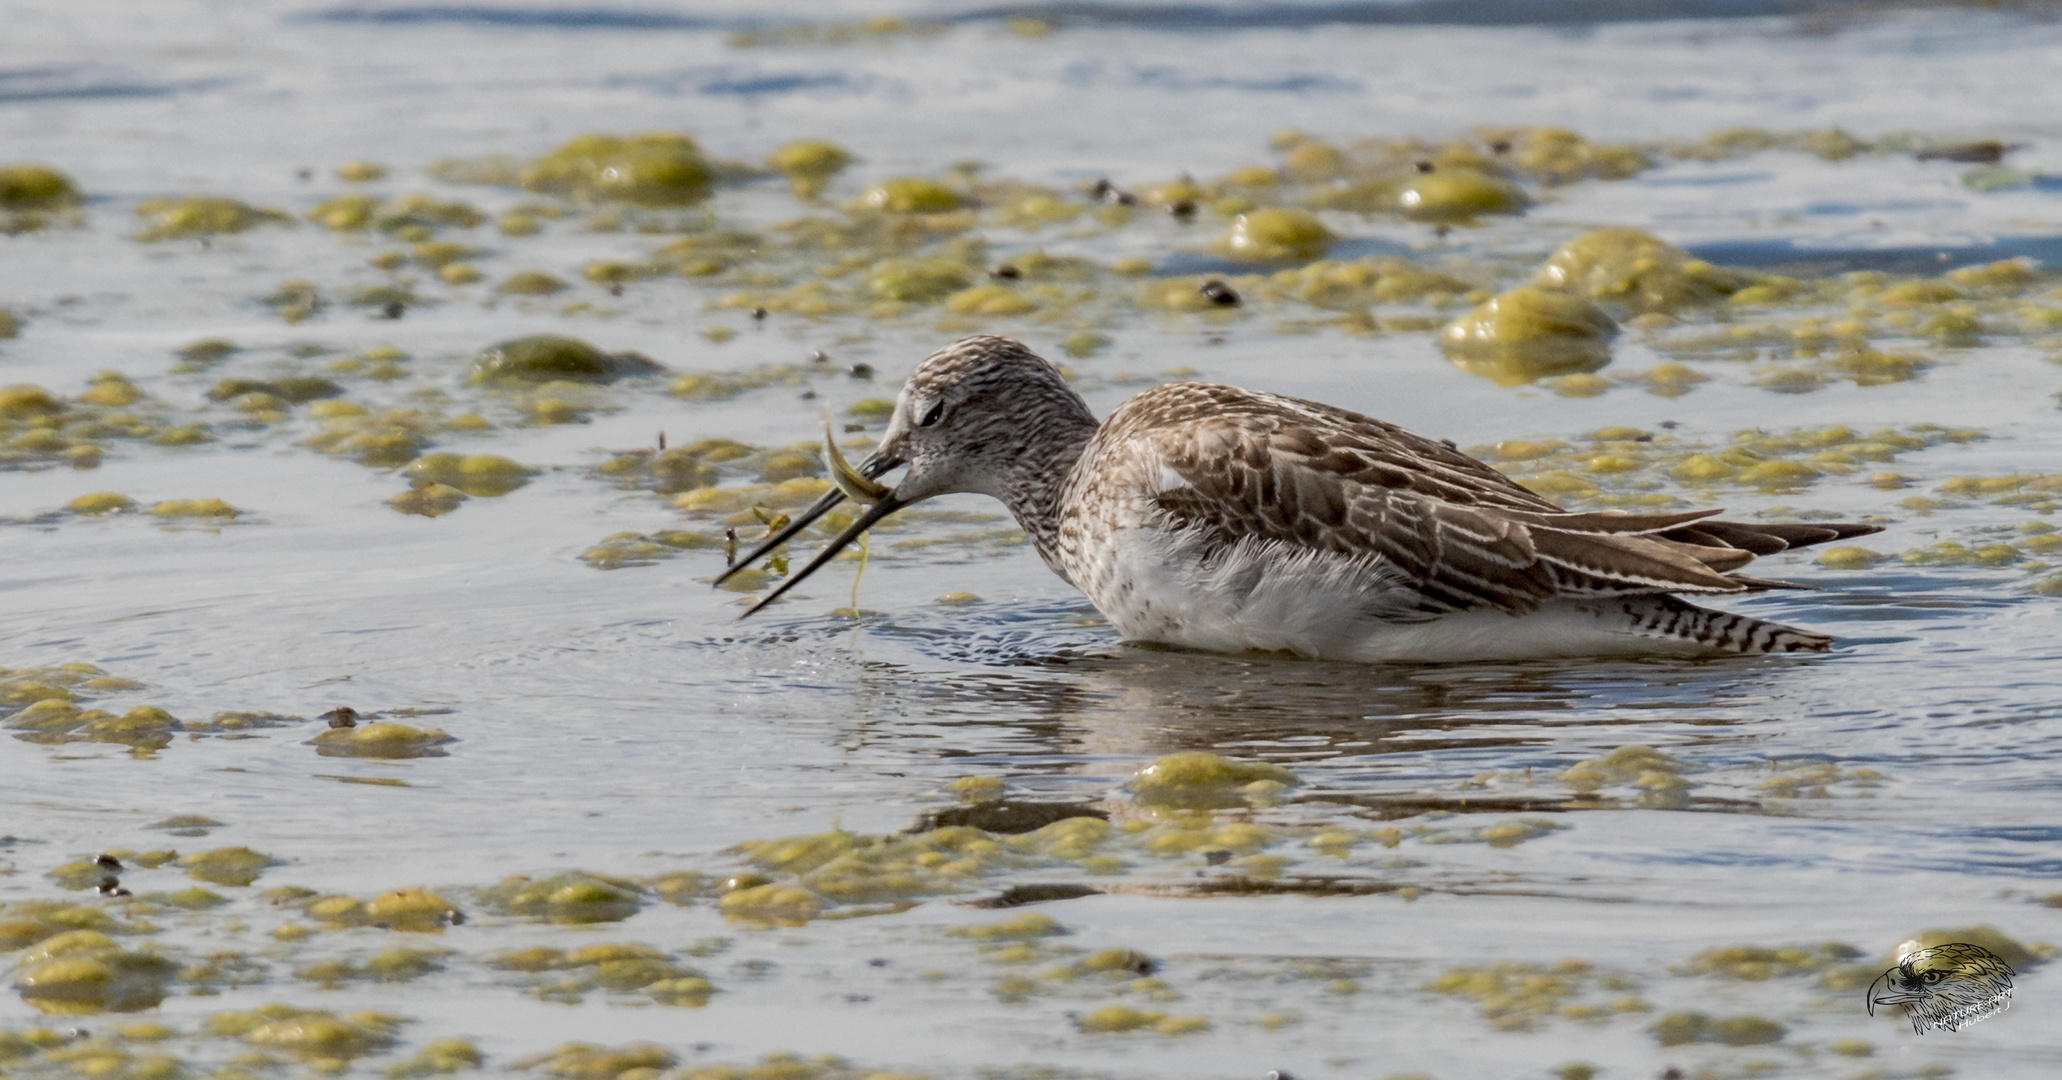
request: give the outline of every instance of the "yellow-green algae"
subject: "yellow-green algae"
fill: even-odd
[[[314,401],[341,396],[345,391],[342,386],[329,379],[313,376],[290,376],[273,379],[234,378],[222,380],[208,390],[207,397],[212,401],[226,401],[255,393],[270,395],[293,405],[299,405]]]
[[[45,1014],[74,1015],[108,1011],[129,1012],[155,1007],[167,996],[167,984],[177,970],[173,963],[150,948],[123,950],[110,936],[98,930],[72,930],[45,939],[17,959],[15,985],[26,1002]]]
[[[0,165],[0,210],[50,210],[76,205],[83,199],[80,189],[69,176],[50,166],[31,163]]]
[[[1664,509],[1688,504],[1665,490],[1675,484],[1696,491],[1735,488],[1774,492],[1802,490],[1828,477],[1855,474],[1908,452],[1945,444],[1978,441],[1985,437],[1981,431],[1925,425],[1871,431],[1840,425],[1785,430],[1747,429],[1735,432],[1728,440],[1712,442],[1668,432],[1625,427],[1599,429],[1573,439],[1524,439],[1468,448],[1470,453],[1494,464],[1536,492],[1565,504]]]
[[[661,1004],[698,1008],[706,1004],[717,988],[697,969],[674,962],[665,952],[641,943],[601,943],[565,951],[541,946],[489,959],[489,965],[501,970],[547,976],[528,982],[531,993],[541,999],[570,1003],[577,1002],[584,993],[598,989],[614,993],[640,993]]]
[[[1502,178],[1472,168],[1439,168],[1404,185],[1395,196],[1395,207],[1413,219],[1436,222],[1463,222],[1483,214],[1522,214],[1531,201],[1518,186]]]
[[[175,732],[186,730],[178,719],[160,707],[137,705],[120,716],[97,709],[81,709],[66,699],[46,699],[32,704],[8,717],[2,726],[21,732],[17,737],[25,741],[47,745],[74,742],[96,742],[128,745],[141,757],[170,745]]]
[[[674,206],[697,202],[707,195],[716,178],[713,167],[690,136],[674,133],[653,133],[626,137],[598,134],[581,135],[524,167],[516,178],[525,189],[597,200],[616,200],[651,206]]]
[[[121,934],[145,932],[153,928],[148,925],[120,922],[106,910],[57,900],[28,900],[0,904],[0,953],[21,950],[72,931],[89,930],[109,934]],[[104,870],[96,866],[96,870],[103,874]]]
[[[285,896],[276,890],[266,895],[276,902],[295,902],[304,913],[322,924],[333,927],[366,926],[404,932],[437,932],[464,921],[464,915],[456,906],[437,893],[417,886],[387,891],[365,901],[342,895]]]
[[[1162,1035],[1181,1035],[1210,1031],[1210,1023],[1202,1017],[1176,1017],[1160,1011],[1145,1011],[1122,1005],[1112,1005],[1083,1014],[1075,1019],[1076,1026],[1085,1033],[1096,1034],[1149,1030]]]
[[[256,1047],[291,1053],[319,1073],[343,1072],[354,1059],[383,1051],[395,1043],[405,1019],[385,1012],[357,1011],[342,1017],[326,1011],[306,1010],[283,1004],[273,1004],[246,1011],[217,1013],[209,1017],[204,1028],[211,1035],[242,1039]]]
[[[526,485],[539,470],[524,466],[504,457],[483,454],[473,455],[440,452],[422,455],[402,471],[414,488],[421,489],[439,485],[447,486],[470,496],[491,497],[503,496]]]
[[[821,140],[800,140],[783,145],[769,156],[766,163],[769,168],[789,179],[797,198],[812,199],[819,195],[832,179],[850,165],[854,159],[850,153],[834,143]]]
[[[1618,333],[1617,324],[1594,301],[1567,291],[1524,284],[1497,295],[1448,325],[1440,334],[1439,343],[1455,366],[1505,386],[1523,385],[1549,376],[1597,371],[1610,363],[1610,342]]]
[[[150,513],[161,518],[197,518],[233,520],[243,512],[218,497],[203,499],[175,499],[161,501],[152,506]]]
[[[923,178],[899,178],[885,181],[870,188],[862,197],[859,204],[863,208],[897,214],[932,214],[957,210],[968,204],[964,194],[937,181]]]
[[[1615,305],[1632,315],[1654,312],[1673,312],[1690,307],[1714,304],[1740,292],[1754,281],[1749,274],[1715,267],[1648,233],[1636,229],[1610,228],[1594,230],[1566,243],[1549,258],[1535,276],[1540,284],[1572,290],[1602,303]]]
[[[278,210],[254,207],[236,200],[222,197],[187,196],[147,200],[137,207],[136,214],[146,222],[135,238],[145,242],[241,233],[264,224],[293,225],[293,215]]]
[[[441,729],[415,727],[390,721],[381,721],[348,727],[334,727],[322,732],[309,741],[321,756],[384,759],[397,759],[446,756],[445,745],[458,740]]]
[[[1463,998],[1475,1004],[1482,1019],[1497,1030],[1530,1030],[1549,1018],[1595,1022],[1620,1014],[1649,1012],[1651,1005],[1635,995],[1639,985],[1622,973],[1600,971],[1586,961],[1570,959],[1551,965],[1504,962],[1482,967],[1454,967],[1420,988],[1426,991]]]
[[[1737,1046],[1762,1045],[1781,1042],[1788,1030],[1778,1022],[1758,1016],[1742,1016],[1715,1018],[1696,1012],[1676,1012],[1659,1017],[1648,1029],[1659,1044],[1665,1047],[1700,1042]]]
[[[1165,755],[1136,772],[1129,785],[1136,799],[1143,804],[1168,807],[1197,808],[1241,806],[1251,797],[1269,797],[1301,782],[1293,773],[1280,766],[1263,762],[1238,761],[1205,752],[1194,751]]]
[[[473,1041],[466,1039],[443,1039],[424,1044],[411,1058],[388,1067],[384,1072],[388,1080],[419,1080],[426,1077],[451,1074],[480,1068],[485,1064],[485,1056]]]
[[[267,869],[281,864],[278,860],[243,846],[218,849],[186,856],[178,862],[193,879],[216,884],[241,887],[250,885]]]
[[[950,928],[947,933],[953,936],[988,942],[1011,941],[1026,941],[1067,934],[1067,929],[1051,916],[1036,912],[1024,912],[997,923]]]
[[[431,444],[430,434],[444,430],[451,425],[441,414],[421,409],[399,409],[376,413],[351,403],[337,403],[348,407],[330,411],[311,410],[311,414],[320,422],[321,429],[306,441],[306,445],[321,452],[346,457],[371,467],[400,467],[412,461]]]
[[[511,877],[478,893],[483,906],[506,914],[540,918],[553,922],[575,924],[617,921],[633,916],[646,900],[647,888],[627,879],[574,871],[539,880],[524,876]]]
[[[1846,943],[1830,942],[1817,945],[1776,947],[1740,945],[1709,949],[1697,953],[1677,969],[1678,973],[1690,975],[1716,975],[1737,980],[1760,981],[1784,976],[1816,973],[1861,956],[1862,951]]]
[[[540,383],[554,381],[603,384],[628,375],[652,374],[662,370],[656,363],[635,353],[607,354],[585,341],[557,335],[537,335],[500,342],[482,351],[474,360],[467,381],[478,384]]]
[[[1216,249],[1230,258],[1250,262],[1304,261],[1321,257],[1338,238],[1310,212],[1295,209],[1266,208],[1239,215],[1229,230],[1217,243]]]

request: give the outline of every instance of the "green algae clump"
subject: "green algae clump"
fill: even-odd
[[[611,355],[579,339],[553,335],[537,335],[500,342],[481,352],[470,367],[468,382],[474,384],[565,382],[607,383],[628,375],[652,374],[662,370],[656,363],[633,353]]]
[[[402,1019],[383,1013],[359,1012],[342,1019],[328,1012],[295,1010],[284,1006],[269,1006],[255,1011],[262,1021],[241,1034],[252,1045],[286,1051],[300,1057],[318,1072],[341,1072],[351,1059],[382,1051],[393,1044]]]
[[[446,452],[424,454],[407,466],[403,472],[414,488],[419,490],[440,485],[450,487],[468,496],[497,497],[508,494],[525,486],[538,471],[497,455],[463,455]]]
[[[1615,321],[1593,301],[1569,292],[1532,285],[1521,285],[1494,297],[1449,324],[1440,334],[1439,343],[1455,367],[1505,386],[1518,386],[1551,376],[1594,372],[1610,364],[1610,343],[1619,330]]]
[[[49,166],[31,163],[0,165],[0,210],[43,210],[60,208],[78,204],[82,198],[79,188],[67,175]]]
[[[1890,556],[1859,546],[1845,545],[1825,549],[1815,561],[1818,565],[1837,570],[1867,570]]]
[[[16,384],[0,388],[0,420],[18,420],[43,415],[52,415],[60,413],[65,409],[61,399],[44,388],[30,384]]]
[[[962,193],[936,181],[923,178],[899,178],[886,181],[868,189],[859,202],[862,208],[898,214],[920,214],[941,213],[962,209],[968,205],[967,197]]]
[[[1239,215],[1229,230],[1215,245],[1217,251],[1232,259],[1248,262],[1283,262],[1311,260],[1322,257],[1338,238],[1308,211],[1280,208],[1265,208]]]
[[[421,1080],[426,1077],[450,1074],[480,1068],[485,1063],[485,1056],[472,1041],[465,1039],[436,1040],[423,1046],[412,1058],[388,1067],[385,1074],[390,1080]]]
[[[439,932],[447,926],[463,923],[464,916],[454,905],[434,892],[420,888],[402,888],[383,893],[363,905],[362,914],[367,924],[387,929],[408,932]]]
[[[448,485],[432,483],[391,497],[385,502],[399,513],[435,518],[454,511],[470,498],[466,493]]]
[[[1787,1033],[1784,1026],[1776,1021],[1754,1016],[1714,1018],[1696,1012],[1681,1012],[1663,1015],[1648,1028],[1660,1045],[1667,1047],[1701,1042],[1735,1046],[1765,1045],[1780,1042]]]
[[[239,846],[213,850],[184,857],[179,863],[193,879],[215,884],[242,887],[252,884],[265,869],[281,864],[278,860],[246,847]]]
[[[571,286],[558,277],[542,271],[523,271],[512,275],[496,286],[496,291],[513,295],[546,296],[565,291]]]
[[[108,935],[96,930],[76,930],[53,936],[19,959],[16,987],[26,1002],[45,1014],[78,1015],[107,1011],[128,1012],[156,1007],[168,993],[166,985],[178,969],[174,963],[150,950],[124,951]]]
[[[393,722],[376,722],[352,727],[329,728],[309,741],[321,756],[381,759],[398,759],[448,756],[441,746],[458,740],[440,729],[428,728],[421,729]]]
[[[592,200],[622,201],[652,206],[677,206],[699,201],[707,195],[714,181],[714,170],[691,138],[681,134],[657,133],[626,137],[595,134],[579,136],[522,169],[518,178],[522,187],[534,191],[569,195]]]
[[[1129,785],[1138,801],[1153,806],[1188,808],[1212,808],[1244,805],[1249,794],[1274,793],[1301,783],[1290,770],[1270,763],[1237,761],[1207,752],[1193,751],[1163,756],[1135,773]]]
[[[1521,214],[1531,204],[1523,190],[1510,182],[1474,169],[1454,168],[1440,170],[1421,176],[1404,186],[1395,196],[1395,208],[1413,219],[1434,222],[1464,222],[1483,214]]]
[[[66,509],[71,513],[84,516],[97,516],[134,510],[138,503],[132,498],[115,492],[96,492],[79,496],[66,505]]]
[[[879,299],[921,304],[936,302],[967,287],[971,276],[965,267],[957,263],[936,259],[890,259],[879,263],[866,278],[865,285],[868,293]]]
[[[185,499],[164,500],[154,505],[150,512],[159,518],[201,518],[233,520],[242,512],[218,497],[197,500]]]
[[[135,238],[144,242],[240,233],[267,223],[292,225],[295,219],[285,212],[251,206],[236,200],[218,197],[189,196],[177,198],[148,200],[138,206],[135,213],[146,222]]]
[[[852,155],[834,143],[820,140],[800,140],[783,145],[769,156],[766,163],[770,169],[787,177],[797,198],[811,199],[820,194],[832,178],[849,166],[854,159]]]
[[[1751,275],[1714,266],[1648,233],[1630,228],[1595,229],[1561,246],[1540,269],[1535,279],[1544,286],[1568,289],[1602,303],[1620,305],[1630,314],[1669,313],[1683,308],[1718,303],[1748,287],[1754,280]]]
[[[542,1055],[514,1063],[514,1068],[525,1069],[540,1067],[548,1074],[563,1080],[647,1080],[678,1063],[677,1055],[661,1047],[646,1042],[612,1049],[581,1043],[568,1043]],[[766,1073],[768,1080],[789,1080],[793,1077],[810,1075],[800,1062],[794,1062],[798,1069]]]
[[[1064,935],[1069,932],[1055,919],[1042,913],[1026,912],[996,923],[978,926],[952,927],[947,930],[948,935],[982,941],[1026,941],[1047,937]]]
[[[478,897],[483,905],[506,914],[542,918],[554,923],[579,924],[618,921],[634,915],[645,901],[646,888],[626,879],[575,871],[540,880],[518,875],[481,891]]]
[[[1759,981],[1782,976],[1816,972],[1863,955],[1860,950],[1843,943],[1832,942],[1813,946],[1794,946],[1779,948],[1745,945],[1708,949],[1698,953],[1679,969],[1680,973],[1696,975],[1709,974],[1745,981]]]

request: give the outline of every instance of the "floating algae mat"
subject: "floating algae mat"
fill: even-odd
[[[449,8],[107,12],[30,0],[8,38],[37,63],[0,77],[0,1075],[48,1080],[273,1080],[511,1075],[576,1080],[1050,1080],[1073,1077],[2049,1077],[2062,1040],[2038,1015],[2058,976],[2051,834],[2062,610],[2062,160],[2043,134],[2057,28],[2011,9],[1526,26],[1357,25],[1287,7],[1205,26],[1136,12],[882,15],[769,8],[751,18]],[[1237,384],[1359,410],[1452,444],[1569,510],[1876,522],[1883,532],[1757,561],[1769,589],[1710,603],[1838,636],[1831,654],[1750,661],[1355,667],[1121,643],[992,499],[956,496],[900,511],[780,605],[735,618],[857,518],[846,504],[716,591],[724,566],[836,488],[832,456],[865,461],[919,358],[970,333],[1015,335],[1055,362],[1100,416],[1146,387],[1183,378]],[[1976,1027],[1924,1035],[1864,995],[1905,951],[1977,943],[2014,967],[2018,1005]]]

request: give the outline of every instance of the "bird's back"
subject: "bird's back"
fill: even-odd
[[[1102,423],[1069,477],[1053,563],[1129,636],[1217,650],[1253,648],[1365,659],[1492,655],[1564,655],[1619,651],[1783,651],[1822,648],[1829,639],[1670,601],[1668,593],[1750,593],[1771,584],[1728,575],[1759,554],[1875,530],[1867,526],[1744,525],[1709,520],[1714,511],[1653,515],[1569,513],[1449,444],[1334,406],[1214,384],[1177,382],[1126,401]],[[1554,616],[1514,622],[1500,615]]]

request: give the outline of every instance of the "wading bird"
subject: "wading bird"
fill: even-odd
[[[827,446],[839,486],[738,560],[724,578],[784,543],[848,497],[871,505],[820,553],[745,614],[756,612],[807,578],[883,517],[915,502],[959,491],[990,495],[1007,505],[1049,567],[1083,592],[1126,638],[1215,652],[1270,651],[1353,661],[1440,661],[1641,654],[1749,654],[1826,650],[1831,637],[1695,605],[1678,597],[1746,594],[1791,586],[1732,573],[1758,556],[1879,531],[1862,524],[1742,523],[1714,520],[1715,510],[1660,514],[1566,511],[1450,445],[1338,407],[1220,385],[1185,381],[1141,392],[1099,423],[1054,367],[1015,340],[983,335],[956,342],[925,359],[908,378],[878,448],[856,468]],[[892,488],[878,480],[907,466]]]

